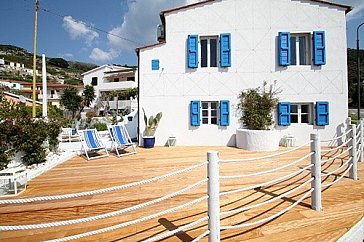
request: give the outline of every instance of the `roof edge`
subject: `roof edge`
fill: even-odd
[[[207,3],[217,1],[215,0],[207,0],[199,2],[191,4],[190,4],[175,8],[162,11],[161,12],[160,14],[164,16],[164,14],[169,13],[176,11],[182,10],[195,6],[202,5]],[[352,6],[336,3],[331,2],[323,0],[308,0],[308,1],[320,3],[329,5],[339,7],[346,9],[346,13],[350,12],[353,9]]]

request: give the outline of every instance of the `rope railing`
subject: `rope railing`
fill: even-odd
[[[152,205],[171,198],[181,194],[198,186],[204,183],[206,183],[207,179],[202,180],[197,182],[191,185],[172,193],[150,201],[140,204],[119,210],[115,211],[94,216],[76,219],[53,222],[37,224],[19,225],[0,226],[0,231],[26,230],[33,229],[40,229],[52,227],[62,226],[75,224],[88,222],[103,219],[120,215]]]
[[[198,220],[182,226],[178,228],[168,232],[164,233],[160,235],[155,236],[146,240],[143,241],[145,242],[152,242],[159,241],[163,239],[167,238],[176,234],[182,231],[184,231],[193,227],[199,224],[208,220],[208,216],[206,216]]]
[[[288,164],[272,169],[259,172],[248,174],[239,175],[227,176],[220,176],[220,179],[233,179],[251,177],[266,174],[281,170],[294,165],[310,157],[314,154],[314,152],[310,152],[304,156]]]
[[[351,138],[347,140],[342,144],[338,146],[332,147],[334,148],[326,149],[322,149],[321,152],[328,152],[326,153],[333,151],[334,151],[343,147],[347,145],[352,139],[353,138]]]
[[[48,240],[48,242],[61,242],[74,240],[103,233],[112,231],[118,229],[119,229],[132,225],[165,215],[171,213],[175,212],[182,209],[189,207],[193,205],[201,202],[207,199],[209,197],[207,196],[203,196],[203,197],[193,200],[189,202],[169,209],[156,213],[152,214],[148,216],[137,219],[130,221],[118,224],[112,226],[83,233],[52,240]]]
[[[350,157],[347,161],[343,163],[340,167],[332,171],[321,175],[321,177],[326,177],[332,175],[343,168],[345,166],[350,162],[352,161],[353,157]]]
[[[209,235],[210,231],[208,230],[206,231],[205,232],[201,234],[197,237],[190,242],[198,242],[199,241],[206,236]]]
[[[277,178],[269,181],[258,184],[255,185],[242,188],[229,191],[221,192],[220,195],[221,196],[229,195],[232,194],[249,190],[264,186],[270,185],[285,179],[292,177],[301,173],[313,167],[313,164],[311,164],[294,172]]]
[[[339,181],[349,172],[353,165],[354,164],[350,164],[349,166],[343,173],[339,178],[330,183],[326,184],[322,184],[322,188],[325,188],[333,185]]]
[[[347,130],[344,134],[343,134],[337,137],[330,139],[323,139],[319,142],[328,142],[335,141],[342,138],[346,136],[351,132],[352,132],[352,129]]]
[[[314,189],[312,188],[307,192],[298,200],[286,208],[275,214],[266,218],[253,222],[249,223],[245,223],[238,225],[225,226],[221,226],[221,230],[237,229],[240,228],[252,226],[259,224],[261,224],[269,221],[277,217],[278,217],[291,209],[300,203],[310,194],[311,194]]]
[[[280,199],[287,196],[288,195],[293,193],[294,192],[295,192],[303,187],[314,180],[314,179],[312,176],[310,179],[298,186],[292,189],[273,198],[272,198],[260,203],[248,206],[242,208],[225,211],[220,213],[221,216],[227,216],[242,212],[258,207],[265,205]]]
[[[106,188],[89,191],[83,192],[74,193],[58,195],[44,196],[25,198],[16,199],[0,200],[0,205],[9,204],[32,203],[30,202],[46,201],[66,199],[88,196],[100,194],[108,192],[130,188],[154,182],[185,173],[201,167],[207,164],[207,162],[203,162],[192,166],[159,176],[153,178],[147,179],[140,181],[122,185],[114,186]]]
[[[253,158],[239,159],[224,160],[220,160],[220,163],[229,163],[242,162],[246,162],[260,160],[271,158],[279,156],[290,153],[297,150],[302,148],[312,143],[312,141],[311,140],[297,147],[282,152],[269,155],[258,157]]]
[[[351,147],[353,146],[349,147],[342,152],[338,154],[327,159],[321,161],[321,164],[324,164],[330,161],[332,161],[339,158],[339,157],[348,152],[351,150],[352,150],[353,147]]]

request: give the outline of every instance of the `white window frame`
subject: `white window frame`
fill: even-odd
[[[307,66],[311,65],[312,61],[312,55],[311,51],[312,47],[311,40],[311,33],[291,33],[290,40],[290,42],[292,38],[295,38],[295,44],[296,64],[293,64],[292,55],[291,56],[291,65],[296,66]],[[300,47],[299,37],[305,37],[305,44],[306,48],[304,52],[306,61],[305,64],[301,64],[300,61],[300,52],[301,54]],[[291,45],[291,50],[289,51],[292,51],[292,47]],[[292,45],[292,42],[289,43]]]
[[[312,125],[313,123],[314,112],[313,103],[291,103],[291,114],[290,112],[291,118],[291,124],[305,124]],[[309,112],[307,113],[303,113],[302,110],[302,106],[304,106],[304,105],[308,106],[309,110]],[[302,116],[308,114],[308,123],[304,122],[302,122]],[[293,113],[292,110],[292,106],[297,106],[297,113]],[[292,115],[297,115],[297,122],[293,122],[292,119]]]
[[[201,118],[202,122],[200,122],[204,125],[218,125],[219,121],[218,119],[219,117],[219,102],[217,101],[201,101]],[[216,105],[216,109],[213,109],[212,107],[212,103],[215,103]],[[213,111],[216,110],[216,116],[214,115],[212,115],[212,111]],[[214,123],[213,124],[212,119],[216,118],[216,123]],[[207,109],[205,108],[204,107],[204,103],[207,103]],[[204,123],[204,119],[207,119],[208,122],[206,123]],[[207,115],[204,115],[204,111],[207,111]]]
[[[202,68],[217,68],[219,65],[219,59],[220,59],[219,55],[220,49],[219,44],[220,46],[219,37],[217,36],[201,36],[200,38],[199,45],[200,45],[199,47],[201,51],[200,52],[199,61],[199,67]],[[212,67],[211,66],[211,58],[210,41],[211,39],[215,39],[216,41],[216,66]],[[207,40],[207,65],[206,67],[202,67],[202,40]]]

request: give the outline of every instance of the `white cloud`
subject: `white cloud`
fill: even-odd
[[[109,62],[115,58],[119,56],[120,52],[113,49],[111,49],[108,51],[104,51],[98,48],[94,48],[91,53],[89,57],[94,61],[99,62]]]
[[[63,26],[65,29],[69,34],[71,39],[84,39],[87,45],[91,45],[94,40],[99,37],[99,34],[88,27],[84,22],[73,19],[72,16],[65,16],[63,19]]]
[[[156,42],[157,25],[160,24],[160,20],[159,13],[164,10],[198,2],[203,0],[152,0],[154,1],[146,0],[127,0],[126,3],[129,10],[124,14],[122,24],[112,29],[107,37],[109,42],[109,45],[112,50],[120,50],[117,52],[113,51],[115,58],[119,55],[123,52],[133,52],[137,46],[138,47]],[[117,36],[123,37],[121,38],[115,36]],[[114,54],[118,52],[118,55]]]

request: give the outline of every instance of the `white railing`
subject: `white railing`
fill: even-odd
[[[143,185],[183,174],[207,166],[208,172],[207,177],[178,190],[149,201],[115,211],[83,218],[36,224],[0,226],[0,231],[39,229],[82,223],[123,215],[128,213],[154,204],[163,202],[207,183],[208,190],[206,195],[177,206],[142,217],[107,227],[50,241],[68,241],[108,232],[176,212],[207,200],[208,206],[207,214],[201,218],[170,231],[159,234],[147,239],[148,242],[157,241],[164,239],[202,224],[209,227],[192,241],[198,241],[208,235],[210,241],[220,241],[220,230],[236,229],[265,223],[289,211],[311,195],[311,208],[319,212],[322,208],[321,200],[322,188],[326,189],[343,179],[348,173],[353,180],[358,179],[357,170],[357,162],[363,159],[363,120],[358,126],[350,124],[345,133],[333,139],[321,140],[319,134],[311,134],[311,140],[301,146],[277,153],[260,157],[224,160],[220,160],[217,151],[210,151],[207,155],[207,161],[189,167],[156,177],[132,183],[84,192],[47,196],[28,198],[0,200],[0,204],[16,204],[76,198],[86,196],[96,195]],[[289,182],[288,186],[293,187],[264,201],[253,204],[249,203],[245,206],[224,211],[220,211],[220,203],[221,197],[239,193],[263,187],[276,185],[287,181],[303,173],[309,178]],[[270,158],[274,158],[288,154],[304,148],[310,145],[310,150],[299,158],[277,167],[246,174],[220,175],[220,169],[224,170],[224,164],[240,163],[249,165],[252,161],[263,160],[270,163]],[[229,216],[234,216],[240,213],[256,208],[287,198],[289,196],[300,197],[292,201],[290,205],[267,217],[253,221],[244,221],[240,223],[220,226],[220,222]],[[225,189],[220,193],[220,187],[224,189],[219,180],[226,180],[241,179],[260,176],[264,178],[266,174],[276,174],[288,168],[292,169],[288,173],[269,180],[230,190]],[[331,146],[321,150],[321,143],[336,143],[335,147]],[[340,167],[331,168],[336,164],[336,160],[341,161]],[[326,181],[331,177],[335,177],[334,181]],[[300,163],[305,163],[302,168],[298,167]]]

